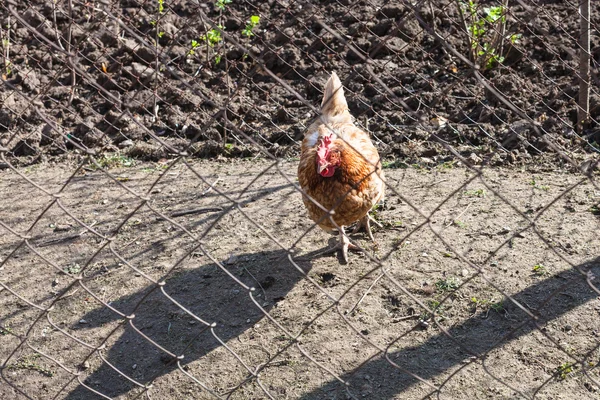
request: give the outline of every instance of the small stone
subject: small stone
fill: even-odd
[[[238,257],[232,254],[229,258],[225,263],[229,265],[235,264],[237,262],[238,258]]]
[[[123,141],[118,144],[119,147],[122,148],[130,147],[134,145],[134,142],[130,139],[128,139]]]
[[[476,165],[481,163],[482,161],[482,159],[474,153],[471,153],[468,157],[467,159],[471,164]]]
[[[146,79],[153,77],[155,70],[149,66],[134,62],[132,63],[131,64],[131,71],[134,76],[139,78]]]
[[[54,225],[54,232],[65,232],[71,230],[72,226],[71,225],[63,224],[58,224]]]
[[[79,320],[79,324],[85,324],[89,323],[84,319],[80,319],[82,320]]]
[[[25,68],[17,73],[17,77],[20,81],[24,87],[26,89],[35,93],[39,93],[39,87],[41,83],[37,75],[33,69],[27,69]]]
[[[432,119],[431,122],[439,128],[441,128],[447,125],[448,121],[447,119],[441,116],[439,116]]]

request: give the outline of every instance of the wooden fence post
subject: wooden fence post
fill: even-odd
[[[579,0],[580,24],[580,60],[579,83],[579,95],[577,119],[577,129],[580,134],[589,119],[589,102],[590,80],[590,6],[591,0]]]

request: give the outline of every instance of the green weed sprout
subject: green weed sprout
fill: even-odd
[[[535,275],[542,276],[546,274],[546,267],[542,264],[536,264],[532,269],[532,271]]]
[[[222,11],[225,10],[227,4],[229,4],[233,1],[231,0],[217,0],[215,3],[216,8],[217,8]]]
[[[560,380],[565,380],[568,376],[570,374],[574,372],[578,367],[577,365],[571,362],[566,362],[555,368],[555,372],[557,373],[557,378]]]
[[[254,34],[253,30],[259,25],[260,21],[260,16],[256,15],[251,15],[250,20],[246,21],[246,25],[242,31],[242,35],[249,37],[254,36]]]
[[[199,40],[206,42],[208,47],[212,48],[216,46],[223,41],[222,32],[225,28],[223,25],[218,25],[216,29],[209,30],[206,34],[201,36]],[[188,55],[192,55],[195,54],[195,50],[200,46],[200,42],[192,39],[191,44],[191,48],[188,52]],[[222,56],[220,53],[215,53],[215,64],[219,64],[221,60]]]
[[[197,40],[191,40],[190,48],[187,53],[188,56],[195,55],[201,45],[202,41],[206,43],[206,59],[208,64],[209,54],[211,53],[210,49],[218,46],[220,48],[213,50],[215,64],[219,64],[222,58],[223,44],[224,40],[222,34],[225,29],[223,22],[223,16],[228,4],[232,3],[232,0],[215,0],[215,7],[219,12],[219,23],[217,27],[209,30]],[[260,23],[260,16],[256,15],[252,15],[241,32],[242,36],[251,37],[255,35],[254,30]]]
[[[473,0],[457,0],[458,2],[462,20],[468,36],[472,53],[472,59],[483,68],[490,69],[494,66],[504,62],[504,42],[507,41],[512,44],[516,44],[522,35],[513,33],[509,35],[505,34],[507,21],[506,16],[507,8],[503,5],[493,6],[483,8],[481,12],[478,2]]]
[[[206,35],[201,35],[201,40],[207,41],[208,45],[212,47],[216,46],[219,43],[223,40],[221,33],[223,29],[224,31],[224,26],[220,25],[219,24],[218,29],[212,29],[208,31]]]
[[[191,42],[191,47],[187,54],[189,55],[187,56],[193,55],[195,54],[195,50],[200,46],[200,42],[197,41],[192,39]]]

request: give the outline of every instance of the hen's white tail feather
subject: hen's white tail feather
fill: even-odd
[[[333,122],[351,122],[351,117],[348,109],[348,105],[344,95],[344,92],[342,84],[339,78],[334,71],[326,84],[321,107],[322,116],[327,120]]]

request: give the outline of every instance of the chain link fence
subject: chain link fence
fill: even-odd
[[[600,137],[598,76],[600,3],[551,1],[256,1],[218,0],[6,1],[1,5],[2,79],[0,86],[0,366],[2,398],[89,399],[93,398],[372,399],[421,398],[599,398],[600,310],[598,221],[600,190],[596,182]],[[345,265],[319,253],[329,238],[305,215],[296,176],[302,134],[318,115],[323,86],[333,70],[340,76],[355,123],[370,134],[381,155],[386,175],[386,202],[372,213],[384,227],[375,231],[375,243],[350,235],[364,248]]]

